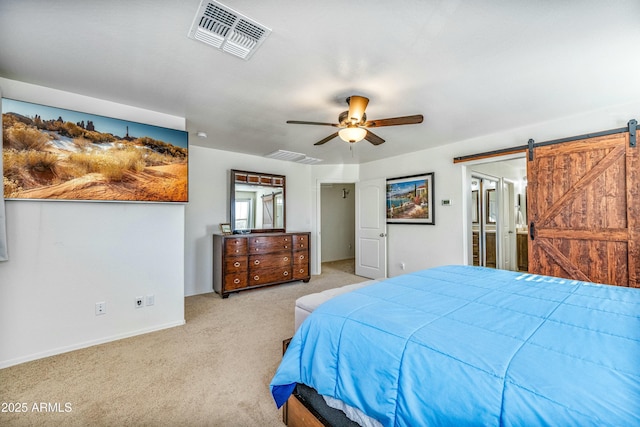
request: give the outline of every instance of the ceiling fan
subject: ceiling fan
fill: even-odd
[[[331,123],[288,120],[287,124],[300,124],[330,126],[341,128],[340,130],[317,142],[313,145],[321,145],[339,136],[343,140],[350,143],[354,143],[364,139],[375,145],[383,144],[385,140],[371,132],[368,128],[413,124],[417,124],[423,121],[423,115],[416,115],[373,120],[367,120],[365,110],[368,104],[369,99],[365,97],[353,95],[345,99],[350,109],[343,112],[339,115],[337,124]]]

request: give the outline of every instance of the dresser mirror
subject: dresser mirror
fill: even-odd
[[[231,185],[230,192],[230,223],[234,232],[268,232],[285,231],[286,224],[285,219],[285,205],[286,201],[285,190],[286,176],[255,172],[236,170],[231,170],[230,181]]]

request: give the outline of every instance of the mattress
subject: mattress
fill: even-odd
[[[323,303],[336,296],[358,289],[376,282],[376,280],[368,280],[363,282],[347,285],[341,287],[329,289],[321,292],[309,294],[301,297],[296,300],[294,311],[295,330],[297,331],[299,327],[314,310]]]
[[[294,337],[271,383],[272,394],[278,405],[283,403],[297,383],[306,384],[319,392],[359,409],[385,426],[447,424],[518,425],[640,425],[640,290],[469,266],[445,266],[396,277],[337,296],[319,306],[302,325]]]

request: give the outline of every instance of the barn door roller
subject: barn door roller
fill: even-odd
[[[630,147],[636,147],[637,145],[636,131],[637,129],[637,120],[635,119],[631,119],[628,123],[629,135],[630,143]]]
[[[528,142],[528,154],[529,152],[528,159],[529,161],[533,161],[534,159],[534,141],[533,139],[529,139]]]

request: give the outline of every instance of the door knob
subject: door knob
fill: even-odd
[[[380,237],[384,237],[388,234],[385,233],[380,233]]]

